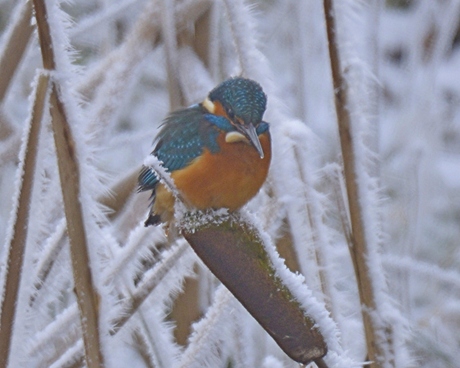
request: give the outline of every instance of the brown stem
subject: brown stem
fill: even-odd
[[[142,358],[144,362],[146,367],[151,368],[155,368],[156,366],[152,358],[151,354],[149,350],[149,346],[145,336],[144,335],[140,330],[134,330],[132,334],[133,340],[135,343],[137,350]]]
[[[366,261],[368,257],[368,246],[365,235],[365,227],[362,214],[362,208],[359,198],[359,182],[356,174],[357,168],[351,124],[351,116],[350,116],[347,84],[341,70],[341,64],[336,34],[337,30],[335,24],[333,0],[323,0],[326,22],[329,52],[330,57],[336,109],[339,133],[344,166],[344,170],[351,224],[351,237],[352,246],[350,250],[358,285],[360,300],[363,306],[362,313],[368,355],[373,368],[381,367],[381,358],[383,358],[381,344],[376,335],[376,327],[373,323],[371,315],[376,309],[374,290]]]
[[[176,27],[174,13],[174,5],[168,0],[162,0],[160,4],[162,11],[162,17],[161,21],[162,29],[162,37],[165,49],[167,76],[168,92],[169,96],[170,108],[172,111],[184,106],[184,100],[181,89],[179,78],[177,56],[178,58],[178,53]]]
[[[314,362],[317,366],[319,368],[328,368],[328,366],[325,361],[321,358],[314,361]]]
[[[18,6],[21,6],[19,17],[10,34],[1,56],[0,59],[0,69],[2,73],[2,78],[0,78],[0,101],[3,101],[7,90],[23,55],[33,30],[31,23],[32,9],[32,5],[30,1],[22,1],[24,2]]]
[[[53,85],[50,103],[51,107],[52,124],[57,154],[59,173],[64,204],[64,210],[67,222],[67,231],[69,238],[72,265],[75,287],[80,313],[87,363],[88,367],[100,367],[103,361],[101,352],[98,325],[98,296],[93,284],[86,235],[80,198],[80,176],[78,162],[75,150],[75,145],[67,119],[64,107],[58,95],[57,86]]]
[[[75,147],[75,142],[68,122],[67,113],[61,99],[57,84],[54,81],[50,99],[50,110],[52,121],[52,126],[56,148],[59,173],[64,205],[64,210],[67,222],[67,232],[69,237],[71,257],[77,301],[79,306],[87,366],[93,368],[100,367],[104,364],[100,345],[98,305],[98,295],[93,284],[88,251],[88,247],[81,202],[80,179],[80,172]],[[43,0],[33,0],[44,67],[50,70],[55,70],[55,62],[50,27],[47,21],[47,10]]]
[[[23,264],[25,249],[31,197],[37,154],[40,128],[43,115],[49,81],[49,75],[40,75],[36,91],[31,123],[27,141],[25,143],[27,147],[23,161],[23,165],[22,169],[23,173],[19,196],[17,202],[17,211],[13,229],[10,241],[7,245],[9,252],[5,280],[4,296],[1,307],[0,332],[0,367],[6,367],[11,349],[11,340],[13,332],[13,325],[16,314],[16,306]]]

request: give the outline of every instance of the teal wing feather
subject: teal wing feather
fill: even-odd
[[[200,156],[205,148],[209,149],[212,153],[219,152],[219,147],[217,141],[217,136],[224,125],[228,129],[233,129],[227,119],[209,114],[207,114],[205,109],[200,105],[194,105],[194,106],[171,113],[165,120],[158,135],[155,140],[155,148],[151,154],[157,157],[162,163],[164,168],[169,172],[181,169],[189,165],[191,161]],[[149,168],[143,166],[138,179],[139,187],[139,191],[154,190],[159,180],[155,173]]]

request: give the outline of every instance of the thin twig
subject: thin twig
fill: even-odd
[[[98,198],[98,202],[110,209],[111,211],[108,215],[109,218],[112,219],[117,216],[122,209],[126,204],[131,195],[135,192],[135,189],[137,185],[137,179],[139,174],[140,168],[136,168],[130,172],[125,175],[110,188],[110,192],[107,193]]]
[[[140,306],[150,294],[155,287],[161,282],[171,269],[189,248],[187,242],[183,242],[171,250],[171,254],[164,261],[157,264],[152,272],[146,280],[140,285],[129,299],[123,313],[110,324],[114,326],[112,330],[110,331],[111,335],[115,335],[134,314]]]
[[[115,278],[119,272],[123,269],[123,265],[128,264],[133,256],[139,252],[139,245],[145,233],[146,229],[142,224],[132,231],[130,238],[122,249],[112,261],[111,266],[105,270],[101,278],[103,284],[113,283]],[[60,316],[46,327],[47,332],[41,331],[35,336],[34,343],[29,350],[29,354],[33,355],[48,345],[53,343],[58,335],[51,331],[64,331],[75,322],[78,317],[78,313],[75,302],[70,308],[76,309],[71,309],[62,316]],[[55,258],[51,259],[48,257],[40,261],[37,267],[37,275],[48,276],[49,272],[45,271],[53,266]],[[65,234],[61,234],[60,226],[58,226],[54,233],[49,237],[57,240],[52,243],[56,244],[65,240]],[[159,228],[150,229],[150,233],[155,232],[164,236],[163,231]],[[66,338],[66,346],[72,345],[75,341]],[[41,284],[46,283],[46,278],[44,277],[35,282]],[[56,250],[52,251],[55,255]],[[48,254],[51,253],[48,249]]]
[[[208,309],[205,315],[194,327],[194,333],[190,336],[188,345],[186,349],[183,353],[177,367],[184,368],[191,366],[192,362],[197,365],[203,362],[198,359],[201,350],[206,349],[218,351],[222,342],[221,340],[222,334],[218,331],[221,331],[225,314],[232,302],[232,295],[225,286],[220,285],[215,292],[213,297],[213,301],[211,305]],[[213,345],[214,349],[208,347]]]
[[[150,1],[143,11],[141,16],[128,35],[122,44],[111,52],[92,70],[87,73],[87,77],[83,78],[81,83],[76,89],[88,99],[93,98],[95,92],[99,92],[102,84],[107,83],[106,78],[114,78],[126,80],[126,73],[132,73],[133,68],[144,59],[149,52],[160,43],[160,29],[161,27],[160,16],[156,2]],[[210,0],[187,0],[176,4],[174,17],[176,25],[179,29],[184,28],[189,22],[193,22],[205,12],[211,4]],[[126,56],[131,55],[130,65],[120,67],[121,63],[126,63]],[[128,72],[126,72],[126,67],[128,67]]]
[[[360,188],[357,178],[357,168],[351,124],[351,118],[349,109],[348,90],[345,78],[342,73],[340,57],[338,49],[337,31],[335,23],[333,0],[323,0],[327,31],[329,54],[330,58],[339,133],[344,166],[344,170],[351,223],[351,235],[352,247],[349,248],[355,269],[361,303],[363,305],[362,312],[368,356],[372,362],[370,366],[374,368],[382,366],[380,362],[383,355],[381,345],[376,332],[376,327],[373,323],[371,315],[376,311],[376,305],[374,291],[370,274],[366,261],[368,257],[368,246],[365,234],[362,207],[359,197]]]
[[[67,350],[65,354],[60,357],[55,361],[49,363],[49,368],[78,368],[85,367],[85,358],[82,353],[83,349],[82,350],[83,343],[81,340],[77,340],[70,349]]]
[[[34,283],[34,287],[29,299],[29,307],[33,306],[46,280],[47,279],[60,252],[64,248],[66,236],[65,238],[66,222],[64,217],[59,222],[53,233],[47,238],[42,252],[42,256],[38,261],[36,265],[35,276],[33,277]]]
[[[154,361],[153,361],[148,342],[144,333],[138,329],[132,332],[133,341],[135,342],[136,346],[136,347],[144,362],[147,368],[155,368],[156,366]]]

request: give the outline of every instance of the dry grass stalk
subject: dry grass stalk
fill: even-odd
[[[299,174],[306,188],[305,192],[306,202],[306,209],[311,235],[311,242],[314,248],[315,262],[318,266],[316,271],[318,274],[320,284],[320,288],[322,295],[326,296],[325,301],[327,307],[329,311],[333,310],[331,303],[332,297],[330,292],[331,288],[326,272],[325,273],[326,263],[324,252],[320,248],[320,236],[321,226],[320,221],[315,214],[318,210],[315,206],[315,202],[310,192],[313,191],[313,187],[309,181],[301,163],[302,161],[300,152],[298,147],[294,147],[294,155],[296,159]]]
[[[39,367],[48,367],[71,368],[85,368],[86,366],[85,361],[85,357],[83,353],[83,342],[78,338],[71,348],[66,351],[65,355],[58,355],[58,358],[53,360],[45,361],[40,362]]]
[[[9,118],[5,113],[4,109],[4,105],[0,105],[0,141],[7,140],[6,144],[11,145],[12,139],[18,140],[17,135],[14,136],[13,133],[15,130],[13,127],[12,123]],[[0,166],[4,160],[5,162],[4,156],[8,156],[11,150],[5,149],[3,142],[2,144],[2,148],[0,151]],[[14,153],[14,157],[17,157],[17,150],[13,149],[20,146],[17,144],[12,146]]]
[[[134,314],[154,289],[163,279],[170,270],[189,248],[187,244],[184,242],[175,247],[169,257],[155,266],[155,270],[146,281],[139,286],[128,300],[123,314],[122,314],[110,324],[114,326],[110,334],[115,335]]]
[[[178,76],[178,47],[174,11],[174,4],[168,0],[162,0],[160,5],[162,12],[161,22],[162,30],[162,38],[165,49],[167,76],[167,81],[170,106],[170,110],[175,110],[184,106],[184,100],[181,89]]]
[[[53,267],[55,261],[58,255],[64,247],[66,238],[65,234],[66,228],[66,224],[65,219],[62,219],[56,228],[52,236],[49,238],[45,247],[46,251],[46,255],[40,259],[37,263],[34,280],[34,289],[30,296],[29,303],[31,308],[34,304]]]
[[[135,192],[135,189],[137,185],[137,179],[140,171],[140,167],[133,170],[123,177],[117,182],[112,186],[110,192],[100,197],[98,201],[112,211],[109,215],[109,218],[113,218],[123,209],[131,195]]]
[[[361,304],[363,305],[362,312],[367,349],[368,359],[372,361],[370,367],[376,368],[381,366],[383,355],[381,344],[377,336],[376,327],[373,323],[371,315],[376,309],[376,302],[370,274],[366,261],[368,256],[368,247],[365,235],[365,226],[363,221],[361,204],[359,198],[359,183],[356,176],[357,167],[353,140],[354,138],[351,131],[351,117],[348,108],[349,103],[347,85],[341,70],[341,65],[336,34],[337,30],[335,25],[333,0],[324,0],[324,5],[328,42],[329,54],[331,62],[332,75],[340,140],[344,165],[344,169],[351,224],[351,238],[352,245],[349,249],[353,260]]]
[[[9,137],[0,143],[0,166],[2,166],[9,162],[12,162],[17,159],[19,152],[20,145],[21,139],[21,134],[18,132],[13,132],[11,125],[7,122],[3,125],[3,121],[0,121],[0,136],[5,137]]]
[[[137,350],[141,356],[146,367],[149,368],[155,368],[156,366],[154,361],[152,358],[149,346],[149,344],[145,335],[139,330],[134,330],[132,334],[133,340],[136,345]]]
[[[0,101],[3,101],[4,97],[17,68],[19,65],[33,30],[31,23],[32,9],[32,5],[30,1],[22,1],[20,12],[17,21],[10,33],[0,58],[0,69],[2,72],[2,78],[0,78]]]
[[[170,315],[170,317],[175,323],[174,336],[177,343],[183,346],[185,346],[192,331],[192,325],[195,321],[199,320],[202,314],[199,306],[200,290],[200,280],[196,277],[189,277],[184,280],[183,291],[179,294],[174,302]],[[195,266],[195,273],[198,274],[198,270]]]
[[[6,271],[5,280],[4,296],[1,307],[0,334],[0,367],[6,367],[11,347],[12,335],[16,312],[16,307],[25,251],[30,206],[34,174],[38,148],[39,134],[46,100],[49,81],[49,76],[43,74],[39,76],[35,97],[28,138],[24,143],[26,145],[25,154],[23,161],[23,166],[19,169],[23,172],[17,204],[17,212],[11,237],[9,242],[5,248],[9,249],[8,262],[9,266]]]
[[[113,77],[113,71],[121,60],[125,60],[126,55],[130,55],[137,60],[132,60],[132,64],[129,69],[130,74],[134,65],[142,61],[147,53],[155,48],[160,43],[161,19],[161,14],[158,10],[158,4],[154,1],[150,1],[147,5],[136,23],[122,44],[107,55],[103,61],[99,63],[96,68],[88,73],[88,77],[83,79],[82,84],[76,89],[86,98],[91,100],[94,96],[94,92],[99,90],[100,87],[104,82],[107,76]],[[202,15],[210,6],[210,0],[188,0],[175,5],[174,19],[177,29],[184,29],[188,23],[194,21]],[[143,46],[151,45],[147,48]]]
[[[63,104],[59,97],[56,85],[54,84],[50,100],[52,123],[58,159],[59,172],[64,203],[64,209],[67,222],[67,231],[69,238],[73,273],[83,332],[88,367],[99,367],[102,360],[102,356],[99,345],[98,316],[98,296],[92,280],[86,235],[80,198],[80,179],[78,161],[74,150],[75,144],[73,140]]]
[[[87,367],[99,367],[104,363],[100,345],[98,306],[98,296],[93,284],[88,251],[88,247],[80,197],[80,172],[75,149],[75,145],[64,105],[61,100],[56,83],[53,83],[50,101],[50,109],[57,156],[59,173],[64,204],[64,210],[67,222],[67,232],[69,237],[72,265],[75,287],[80,313],[86,357]],[[49,70],[55,70],[55,64],[50,27],[47,21],[47,13],[44,1],[33,0],[44,67]]]
[[[77,304],[75,303],[70,306],[62,313],[42,331],[35,335],[34,343],[29,349],[29,355],[36,355],[40,351],[51,345],[60,347],[48,361],[57,361],[63,358],[61,357],[75,347],[81,336],[73,334],[73,328],[79,316],[78,311]],[[122,269],[121,265],[130,262],[125,253],[114,260],[114,264],[110,271],[105,273],[102,278],[104,284],[110,283],[117,277],[117,273]],[[51,259],[46,259],[41,262],[40,272],[37,272],[38,275],[43,275],[47,270],[53,266],[55,258]],[[61,237],[59,227],[53,236],[57,237]],[[129,295],[125,298],[131,298],[126,301],[126,305],[133,305],[129,302],[133,295]],[[64,341],[60,338],[63,334],[66,337]],[[59,242],[64,240],[65,234],[62,234],[62,238]],[[45,283],[46,279],[42,279],[40,283]],[[59,334],[54,333],[51,331],[59,331]],[[82,350],[77,354],[83,354]]]
[[[97,200],[112,211],[108,215],[109,219],[116,217],[126,204],[129,198],[134,192],[137,182],[137,178],[139,171],[138,167],[118,181],[110,188],[110,192],[104,194]],[[40,290],[53,266],[55,259],[65,243],[66,238],[65,229],[66,224],[63,222],[64,228],[58,225],[55,231],[50,238],[54,240],[52,249],[48,251],[48,256],[40,261],[37,266],[36,279],[34,286],[37,291]],[[34,294],[31,299],[33,303]]]
[[[208,70],[209,69],[211,64],[210,57],[210,52],[209,48],[211,35],[210,34],[211,18],[211,14],[212,10],[209,7],[200,18],[198,18],[195,24],[194,35],[193,40],[192,38],[193,47],[200,60],[202,60]]]

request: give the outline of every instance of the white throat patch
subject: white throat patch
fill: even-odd
[[[236,131],[231,131],[233,132],[228,132],[225,136],[225,142],[229,143],[233,143],[240,142],[250,143],[246,136],[241,133]]]
[[[215,112],[215,106],[213,102],[208,98],[206,98],[203,102],[202,104],[209,113],[214,114]]]

